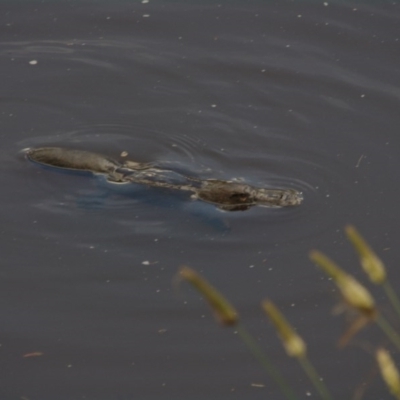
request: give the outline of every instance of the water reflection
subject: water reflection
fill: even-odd
[[[397,177],[393,171],[399,170],[398,148],[397,33],[398,12],[395,3],[360,5],[306,2],[206,4],[201,3],[137,2],[100,3],[74,2],[5,4],[5,23],[1,46],[3,86],[1,96],[1,211],[3,320],[2,331],[4,398],[65,398],[110,399],[118,397],[185,398],[208,397],[222,399],[281,398],[231,334],[219,333],[197,296],[177,298],[171,293],[171,278],[180,264],[189,264],[200,270],[235,303],[263,344],[277,358],[300,394],[310,390],[291,363],[284,360],[274,334],[268,333],[258,310],[258,301],[267,295],[273,298],[310,344],[311,356],[326,379],[332,377],[335,396],[346,397],[359,382],[365,380],[371,365],[369,355],[350,352],[337,353],[332,346],[340,330],[330,316],[330,286],[317,275],[306,258],[309,249],[317,246],[345,264],[350,257],[342,248],[341,226],[351,221],[385,253],[388,266],[397,261],[398,224]],[[304,203],[299,208],[275,210],[258,208],[235,214],[218,211],[214,207],[177,196],[134,187],[130,194],[110,190],[91,177],[59,174],[34,168],[18,152],[23,148],[52,145],[71,146],[115,156],[126,150],[132,159],[182,168],[204,178],[241,179],[258,186],[290,186],[304,193]],[[367,396],[380,399],[387,394],[377,381],[372,379]],[[43,349],[42,360],[21,360],[20,354]],[[264,389],[254,389],[252,382],[266,383]],[[350,273],[357,267],[350,263]]]

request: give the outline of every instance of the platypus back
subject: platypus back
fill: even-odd
[[[118,162],[112,159],[96,153],[80,150],[52,147],[42,147],[44,148],[30,149],[26,150],[26,155],[31,161],[46,165],[67,169],[82,170],[100,173],[109,173],[122,166]]]

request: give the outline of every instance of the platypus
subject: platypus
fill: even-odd
[[[191,192],[192,198],[213,204],[223,210],[230,211],[243,211],[253,206],[278,207],[295,206],[301,204],[303,198],[301,192],[294,189],[280,189],[260,188],[245,183],[212,179],[201,179],[181,174],[168,169],[160,168],[151,163],[140,163],[128,160],[121,162],[100,154],[86,151],[57,147],[44,147],[25,150],[26,157],[31,161],[53,167],[66,169],[87,171],[104,175],[110,183],[136,183],[154,187],[158,187]]]

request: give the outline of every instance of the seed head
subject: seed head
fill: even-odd
[[[376,352],[376,357],[378,364],[382,377],[389,389],[392,394],[400,400],[400,377],[399,372],[393,361],[392,357],[391,357],[389,352],[383,348],[379,348]]]
[[[234,307],[207,281],[193,269],[186,266],[182,266],[178,274],[178,278],[185,280],[192,284],[204,297],[208,302],[212,308],[217,318],[223,325],[227,326],[236,325],[238,322],[238,314]]]
[[[357,252],[359,256],[361,265],[371,281],[376,284],[383,284],[386,280],[386,271],[383,263],[380,259],[370,247],[363,238],[353,226],[348,225],[345,229],[347,235]]]
[[[275,327],[288,355],[292,357],[302,358],[306,356],[306,345],[302,338],[297,334],[280,311],[278,309],[272,302],[268,300],[264,300],[262,303],[262,307],[268,316]]]

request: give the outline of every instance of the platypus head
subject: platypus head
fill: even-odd
[[[271,189],[254,187],[243,183],[226,181],[212,180],[207,180],[202,182],[202,186],[196,192],[196,197],[204,201],[216,204],[220,208],[227,211],[242,211],[256,205],[268,207],[279,207],[299,205],[303,199],[301,193],[293,189]]]
[[[303,200],[303,196],[299,191],[292,189],[264,189],[260,188],[254,190],[252,194],[254,202],[261,206],[275,207],[294,206],[301,204]]]

